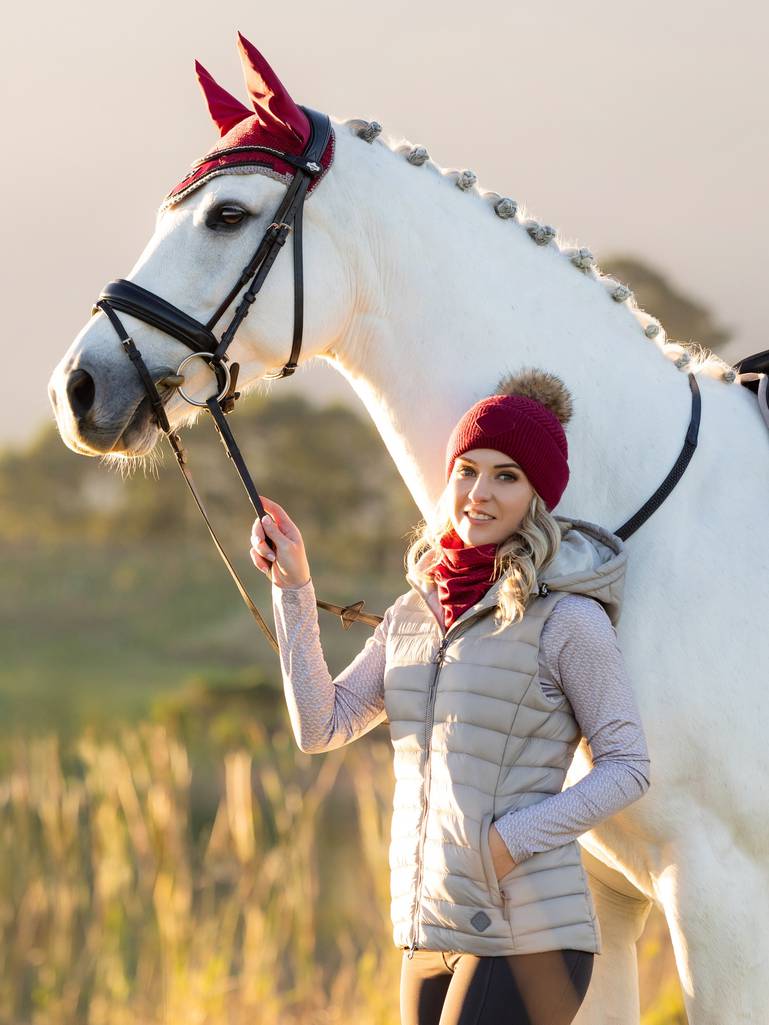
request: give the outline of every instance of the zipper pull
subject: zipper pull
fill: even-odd
[[[416,936],[413,937],[410,947],[408,948],[409,952],[408,955],[408,959],[413,959],[415,946],[416,946]]]
[[[434,664],[442,664],[445,655],[446,645],[447,647],[445,637],[436,652],[436,654],[433,660]]]

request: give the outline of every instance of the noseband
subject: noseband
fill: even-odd
[[[288,360],[280,370],[263,376],[267,379],[279,379],[295,373],[302,344],[304,307],[302,221],[304,201],[311,181],[322,173],[321,160],[332,135],[328,116],[302,106],[310,125],[310,137],[300,157],[263,146],[249,146],[249,150],[270,152],[296,169],[272,221],[242,273],[206,324],[201,322],[156,294],[126,279],[117,279],[104,286],[93,312],[102,311],[108,318],[139,375],[148,396],[156,424],[168,437],[181,471],[216,546],[248,608],[277,653],[277,641],[251,599],[217,537],[189,471],[179,435],[171,429],[160,394],[143,357],[123,325],[117,311],[135,317],[183,343],[192,353],[182,361],[175,376],[180,379],[175,385],[188,403],[208,408],[221,439],[233,463],[260,522],[266,511],[224,415],[231,412],[240,393],[236,391],[239,364],[230,362],[226,352],[249,311],[289,233],[293,230],[294,308],[292,348]],[[181,371],[195,356],[205,360],[216,375],[218,393],[202,402],[190,398],[181,388]],[[356,619],[375,627],[383,617],[362,611],[363,601],[345,607],[317,600],[318,606],[339,616],[346,630]],[[220,339],[213,333],[217,323],[245,287],[242,297]],[[269,537],[266,542],[275,550]]]

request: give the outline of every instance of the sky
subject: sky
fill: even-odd
[[[273,5],[225,1],[76,0],[69,5],[45,0],[6,12],[2,43],[2,121],[6,143],[2,174],[4,238],[0,276],[5,334],[0,409],[0,445],[22,444],[53,417],[46,395],[48,376],[86,320],[102,284],[127,273],[152,233],[156,208],[167,190],[216,139],[193,75],[193,58],[199,58],[224,86],[245,100],[234,40],[238,28],[264,53],[296,101],[337,116],[380,120],[386,132],[425,146],[439,165],[474,169],[481,185],[525,203],[527,211],[602,258],[623,252],[649,262],[686,293],[705,304],[736,337],[731,350],[740,356],[769,347],[769,289],[765,282],[761,239],[768,237],[768,7],[753,0],[647,0],[643,3],[550,0],[469,4],[455,0],[391,0],[384,4],[330,0]],[[327,367],[302,371],[274,387],[324,397],[355,397],[341,377]]]

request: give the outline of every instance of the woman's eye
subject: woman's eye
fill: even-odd
[[[458,467],[457,474],[461,477],[474,473],[473,468],[466,466]],[[497,475],[498,479],[506,478],[512,481],[517,481],[518,479],[517,475],[511,472],[506,471]]]
[[[235,204],[224,204],[212,209],[209,213],[206,219],[207,226],[213,230],[233,228],[239,225],[249,216],[247,211],[243,208]]]

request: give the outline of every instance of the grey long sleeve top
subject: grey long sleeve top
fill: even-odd
[[[542,631],[539,651],[540,687],[550,699],[565,693],[594,760],[592,770],[574,785],[531,806],[505,813],[494,823],[515,862],[569,842],[642,796],[650,785],[650,762],[635,697],[609,616],[598,602],[580,594],[568,594],[556,604]],[[385,644],[391,616],[390,608],[354,660],[332,680],[321,648],[314,586],[311,580],[299,588],[272,587],[273,608],[287,705],[297,743],[304,752],[318,753],[331,750],[356,740],[387,719],[384,703]]]

